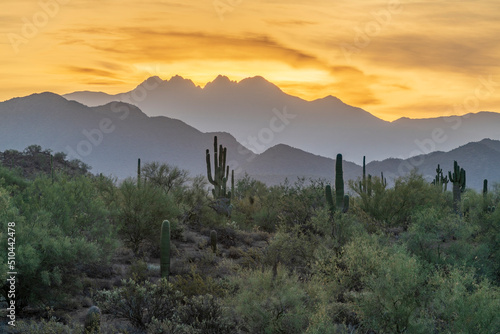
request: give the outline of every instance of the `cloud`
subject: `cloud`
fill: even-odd
[[[272,26],[277,26],[281,27],[288,26],[293,26],[300,27],[318,24],[317,22],[312,21],[295,19],[283,20],[271,20],[267,19],[263,21]]]
[[[424,36],[413,34],[405,34],[376,39],[364,52],[363,57],[370,60],[373,63],[394,68],[436,70],[440,72],[444,71],[481,74],[482,73],[490,73],[492,68],[497,68],[496,60],[498,56],[499,47],[497,38],[483,38],[480,42],[473,38],[464,37],[455,39],[451,39],[436,35]]]
[[[118,76],[115,72],[94,68],[89,68],[73,66],[66,66],[65,69],[66,70],[72,73],[77,74],[81,74],[94,76],[110,78],[115,78],[115,80]]]

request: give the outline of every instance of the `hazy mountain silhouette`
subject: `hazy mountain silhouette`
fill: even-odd
[[[448,152],[436,152],[407,159],[396,159],[392,158],[381,161],[371,161],[368,155],[366,169],[368,174],[380,177],[382,171],[390,186],[395,178],[406,175],[412,170],[416,168],[418,173],[422,174],[430,183],[435,176],[438,163],[445,173],[452,170],[454,159],[467,171],[467,186],[478,190],[482,189],[484,178],[488,179],[491,185],[496,182],[500,184],[500,169],[494,167],[500,163],[500,141],[487,139],[477,142],[472,142]],[[303,177],[316,179],[321,178],[334,182],[335,160],[316,155],[281,144],[270,149],[258,156],[246,167],[246,171],[255,178],[270,184],[279,184],[287,178],[292,181],[299,177]],[[344,180],[355,180],[362,175],[362,166],[343,160]]]
[[[333,159],[317,155],[283,144],[275,145],[261,154],[254,154],[241,145],[233,136],[227,133],[204,133],[181,121],[161,116],[149,117],[138,108],[127,103],[113,102],[97,107],[89,107],[74,101],[69,101],[58,95],[50,93],[42,93],[14,99],[0,103],[0,151],[11,149],[22,150],[33,143],[57,152],[61,151],[67,153],[69,158],[77,158],[93,167],[92,172],[115,176],[122,178],[135,175],[137,159],[166,162],[190,171],[192,175],[206,173],[205,150],[213,147],[213,136],[217,134],[220,143],[228,148],[228,160],[237,172],[237,177],[246,173],[269,184],[278,184],[288,178],[291,182],[298,177],[323,178],[333,182],[335,163]],[[367,147],[364,153],[367,157],[367,172],[377,176],[383,171],[389,182],[395,177],[403,175],[416,166],[430,181],[434,176],[438,162],[445,172],[452,169],[454,159],[467,171],[468,186],[480,189],[484,177],[491,182],[500,182],[500,169],[495,167],[500,164],[500,140],[485,139],[479,142],[473,142],[446,152],[436,152],[407,159],[388,159],[381,161],[373,161],[373,151]],[[349,161],[345,157],[351,146],[347,141],[340,150],[332,151],[331,156],[340,153],[344,154],[344,179],[355,179],[361,175],[361,167]],[[309,137],[316,138],[315,131],[311,130]],[[362,155],[356,159],[362,161]]]
[[[498,128],[500,121],[500,113],[482,112],[461,117],[445,117],[425,119],[415,119],[403,118],[393,122],[386,122],[359,108],[347,105],[337,98],[330,96],[312,101],[308,101],[286,94],[273,84],[261,77],[248,78],[238,82],[230,81],[226,76],[219,76],[202,89],[191,81],[175,75],[169,80],[164,81],[157,77],[152,77],[140,84],[133,90],[123,94],[111,95],[93,92],[77,92],[65,95],[69,99],[73,99],[90,106],[100,105],[117,100],[131,103],[140,107],[147,115],[156,116],[161,115],[181,120],[203,132],[218,131],[228,131],[241,143],[252,150],[259,153],[273,146],[283,143],[312,153],[334,158],[336,152],[343,152],[346,159],[358,162],[365,153],[378,160],[391,157],[405,158],[437,150],[447,151],[472,141],[478,141],[484,138],[500,139]],[[279,114],[288,114],[296,116],[282,121]]]
[[[120,178],[134,175],[138,158],[148,161],[163,161],[187,169],[194,174],[205,173],[205,150],[212,147],[214,134],[201,132],[180,121],[164,117],[148,117],[137,107],[123,103],[112,103],[92,108],[51,93],[41,93],[0,103],[0,150],[11,149],[21,150],[32,144],[39,144],[45,149],[49,148],[56,152],[60,151],[68,154],[68,158],[79,159],[93,167],[92,172],[97,173],[112,174]],[[237,162],[243,163],[249,152],[238,144],[233,137],[225,133],[217,133],[222,143],[232,152],[243,152],[230,157]],[[103,133],[101,127],[108,133]]]

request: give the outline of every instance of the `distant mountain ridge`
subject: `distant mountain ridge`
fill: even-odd
[[[378,161],[391,157],[404,159],[412,156],[429,153],[435,150],[448,151],[472,141],[479,141],[485,138],[500,140],[500,114],[492,112],[479,112],[458,117],[453,116],[425,119],[415,119],[403,118],[393,122],[384,121],[362,109],[345,104],[339,98],[328,96],[311,102],[285,93],[278,87],[262,77],[247,78],[238,82],[229,80],[226,76],[219,75],[215,80],[206,84],[204,88],[195,85],[191,80],[176,76],[168,80],[162,80],[158,77],[151,77],[129,92],[113,95],[96,92],[78,92],[66,94],[66,98],[91,106],[96,106],[118,100],[136,105],[149,116],[157,116],[161,115],[181,120],[203,132],[215,132],[224,131],[233,135],[238,142],[255,152],[260,153],[277,144],[284,144],[326,157],[335,158],[335,152],[344,152],[345,159],[360,162],[361,156],[368,154]],[[276,115],[288,115],[284,122]],[[437,132],[441,140],[432,140]]]
[[[204,133],[179,120],[161,116],[153,117],[148,116],[135,106],[121,102],[113,102],[97,107],[89,107],[52,93],[42,93],[14,99],[0,103],[0,151],[11,149],[22,150],[32,144],[40,145],[44,149],[67,153],[69,158],[76,158],[93,167],[92,172],[115,176],[121,179],[134,175],[138,157],[146,161],[161,161],[189,170],[192,175],[206,174],[205,150],[213,146],[213,136],[217,134],[220,143],[227,147],[229,164],[237,171],[237,178],[246,173],[269,184],[278,184],[287,178],[291,181],[298,177],[321,178],[333,182],[335,163],[333,159],[312,153],[284,144],[278,144],[257,155],[244,147],[230,134],[223,132]],[[402,176],[415,167],[431,181],[438,163],[445,172],[452,169],[454,159],[467,171],[467,186],[480,189],[485,177],[492,183],[500,181],[500,140],[484,139],[477,142],[472,142],[447,152],[437,151],[407,159],[387,159],[376,162],[369,147],[365,152],[368,161],[367,172],[378,177],[382,171],[390,183],[394,177]],[[361,166],[344,159],[344,179],[355,179],[361,176]],[[347,142],[342,149],[331,154],[346,153],[350,148]],[[357,160],[361,162],[362,154]]]

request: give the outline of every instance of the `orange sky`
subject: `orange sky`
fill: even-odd
[[[477,0],[376,1],[360,0],[311,1],[217,0],[189,1],[149,0],[3,0],[0,18],[0,100],[43,91],[51,91],[62,94],[78,90],[98,90],[113,93],[128,91],[152,74],[167,80],[176,73],[203,86],[221,73],[233,80],[259,75],[278,85],[286,92],[310,100],[332,94],[347,103],[364,109],[383,119],[392,120],[403,116],[417,118],[466,113],[487,110],[500,112],[500,2]]]

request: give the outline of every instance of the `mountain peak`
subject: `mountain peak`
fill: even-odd
[[[174,76],[173,76],[167,81],[162,81],[172,85],[189,87],[196,87],[196,86],[192,80],[183,78],[182,76],[176,75]]]
[[[257,89],[262,90],[277,91],[282,92],[280,88],[274,84],[265,79],[264,77],[260,76],[255,76],[253,77],[245,78],[238,83],[238,85],[244,88]]]
[[[209,82],[205,85],[204,90],[209,89],[207,90],[216,89],[226,89],[233,86],[237,85],[236,81],[232,81],[226,76],[222,75],[218,75],[213,81]]]

